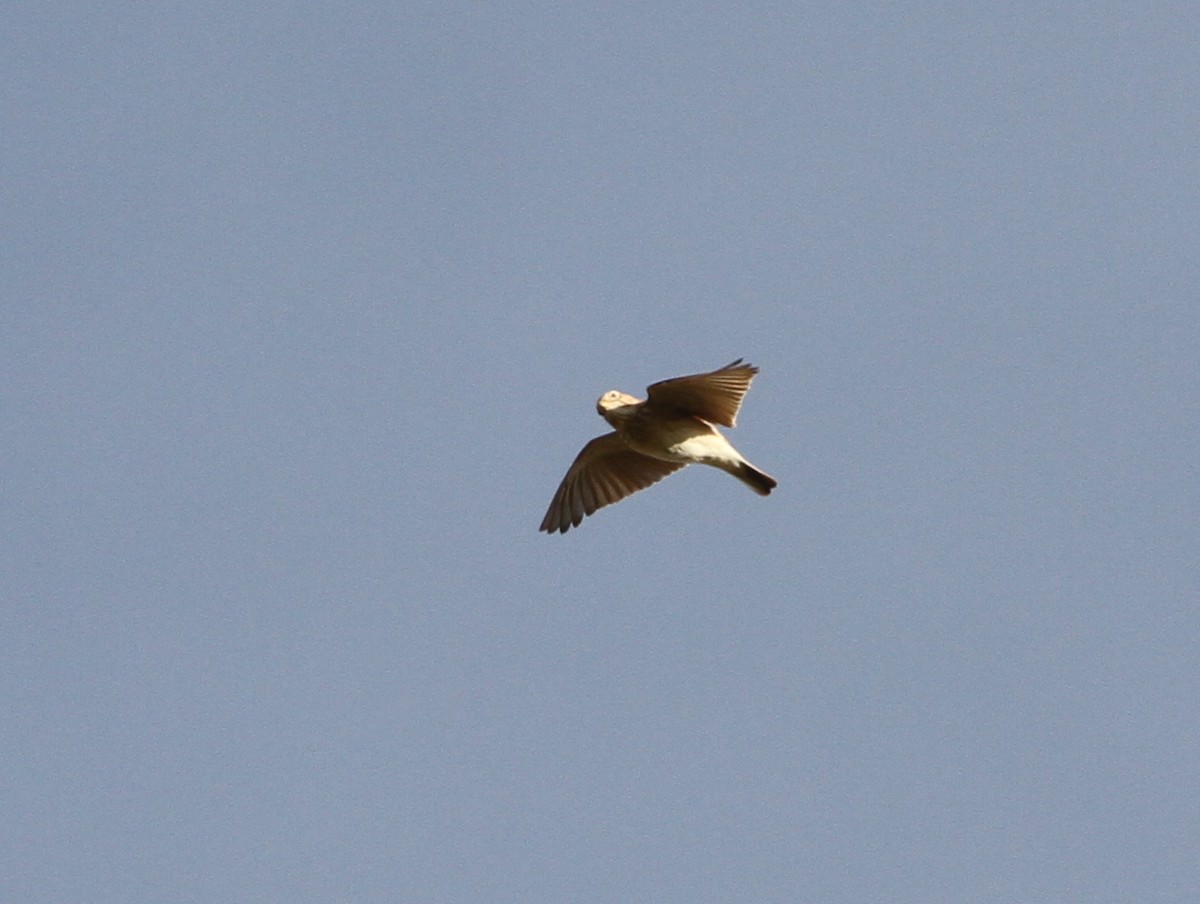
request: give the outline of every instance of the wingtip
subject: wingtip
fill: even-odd
[[[752,374],[756,374],[760,371],[758,367],[745,361],[746,360],[740,357],[721,368],[719,370],[743,369],[748,371]]]

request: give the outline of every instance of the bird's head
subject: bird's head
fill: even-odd
[[[611,390],[602,395],[597,402],[597,412],[611,423],[632,416],[641,402],[636,398],[615,390]]]

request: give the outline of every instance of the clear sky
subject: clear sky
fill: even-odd
[[[869,902],[1047,904],[1200,901],[1200,6],[1194,3],[411,3],[10,4],[0,36],[2,507],[0,515],[0,898],[7,902]],[[555,487],[582,443],[607,429],[593,408],[599,394],[716,367],[742,355],[762,368],[730,438],[781,486],[766,500],[715,470],[690,468],[557,536],[536,532]]]

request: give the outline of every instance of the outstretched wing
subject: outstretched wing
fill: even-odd
[[[653,484],[682,467],[685,463],[663,461],[646,456],[631,450],[615,432],[595,438],[586,444],[571,466],[553,497],[539,530],[551,533],[557,531],[565,533],[571,526],[578,526],[585,516]]]
[[[758,373],[758,368],[744,363],[740,358],[730,364],[711,372],[664,380],[649,386],[647,404],[657,410],[679,412],[694,415],[711,422],[729,427],[735,427],[737,413],[754,376]]]

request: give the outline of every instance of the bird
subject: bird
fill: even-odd
[[[775,479],[748,462],[718,430],[717,425],[734,428],[741,403],[759,369],[740,358],[714,371],[664,380],[648,386],[645,401],[613,389],[603,394],[596,403],[597,411],[614,430],[590,440],[574,460],[553,497],[539,530],[551,534],[579,526],[585,517],[655,483],[689,464],[707,464],[733,476],[764,497],[778,485]]]

